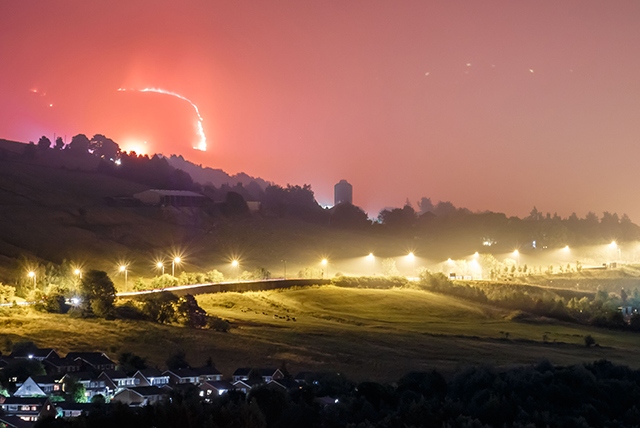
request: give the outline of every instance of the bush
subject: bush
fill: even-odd
[[[590,335],[586,335],[584,338],[585,345],[586,347],[590,347],[596,344],[596,342],[594,338]]]
[[[151,320],[160,323],[170,323],[176,321],[175,305],[178,301],[178,297],[172,293],[167,291],[149,294],[142,297],[142,313]]]
[[[178,284],[178,279],[168,274],[164,274],[160,276],[153,279],[151,283],[154,289],[160,289],[179,285]]]
[[[226,320],[220,318],[216,316],[208,316],[207,321],[207,326],[211,329],[220,332],[228,332],[230,328],[230,323]]]
[[[406,287],[409,285],[409,281],[404,277],[359,277],[337,276],[331,280],[332,284],[339,287],[354,288],[385,289]]]
[[[9,303],[14,299],[16,290],[15,287],[14,287],[0,283],[0,303]]]
[[[150,319],[144,311],[140,308],[132,301],[128,301],[124,303],[115,307],[115,314],[116,318],[134,320],[148,320]]]
[[[222,273],[215,269],[213,269],[205,274],[205,281],[207,282],[216,283],[223,282],[224,280],[224,276]]]

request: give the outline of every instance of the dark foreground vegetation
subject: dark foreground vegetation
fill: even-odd
[[[640,416],[640,372],[602,360],[589,364],[556,367],[545,361],[535,366],[501,370],[487,366],[464,368],[448,379],[436,371],[409,373],[392,385],[367,382],[356,384],[338,374],[316,375],[311,383],[303,383],[287,392],[267,386],[254,388],[246,397],[240,393],[226,394],[204,403],[195,388],[173,391],[170,399],[161,404],[139,408],[130,408],[126,406],[97,404],[86,415],[70,420],[40,420],[35,427],[212,427],[451,427],[636,427]]]

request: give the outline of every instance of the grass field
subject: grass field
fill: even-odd
[[[164,367],[164,361],[174,350],[183,349],[192,365],[201,365],[210,355],[222,373],[228,376],[239,366],[280,366],[284,361],[291,372],[306,370],[339,371],[354,379],[396,380],[407,371],[436,368],[448,373],[463,365],[487,363],[502,366],[535,363],[545,358],[556,364],[567,364],[604,358],[637,368],[640,357],[640,336],[630,333],[605,330],[545,320],[522,322],[511,321],[509,312],[423,291],[404,289],[381,290],[340,288],[325,286],[266,292],[224,293],[198,296],[198,301],[208,312],[230,320],[234,328],[228,333],[163,326],[146,322],[73,319],[67,316],[36,313],[29,309],[12,309],[0,313],[0,330],[5,341],[32,340],[41,346],[54,347],[63,354],[71,350],[103,350],[115,358],[120,352],[129,351],[147,357],[151,364]],[[601,346],[586,349],[583,338],[590,333]]]

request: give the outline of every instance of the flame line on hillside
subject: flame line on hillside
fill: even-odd
[[[206,136],[204,132],[203,125],[203,119],[200,113],[198,106],[188,98],[180,94],[160,88],[155,88],[151,88],[137,89],[133,89],[119,88],[118,91],[123,92],[129,91],[142,92],[150,92],[173,96],[187,102],[192,106],[196,113],[198,120],[196,123],[197,129],[197,133],[200,139],[199,143],[194,149],[203,151],[207,151],[207,141]]]

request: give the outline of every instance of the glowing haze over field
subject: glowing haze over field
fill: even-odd
[[[0,0],[0,138],[36,142],[41,135],[61,136],[105,134],[127,150],[181,154],[189,160],[233,173],[242,171],[281,184],[311,184],[320,203],[331,203],[334,183],[346,178],[354,187],[354,203],[375,215],[384,206],[402,206],[407,198],[414,203],[424,195],[475,210],[499,211],[524,216],[534,207],[567,216],[574,211],[582,217],[589,211],[626,213],[640,221],[640,198],[636,198],[640,168],[640,4],[637,0],[445,1],[334,0],[230,1],[25,1]]]

